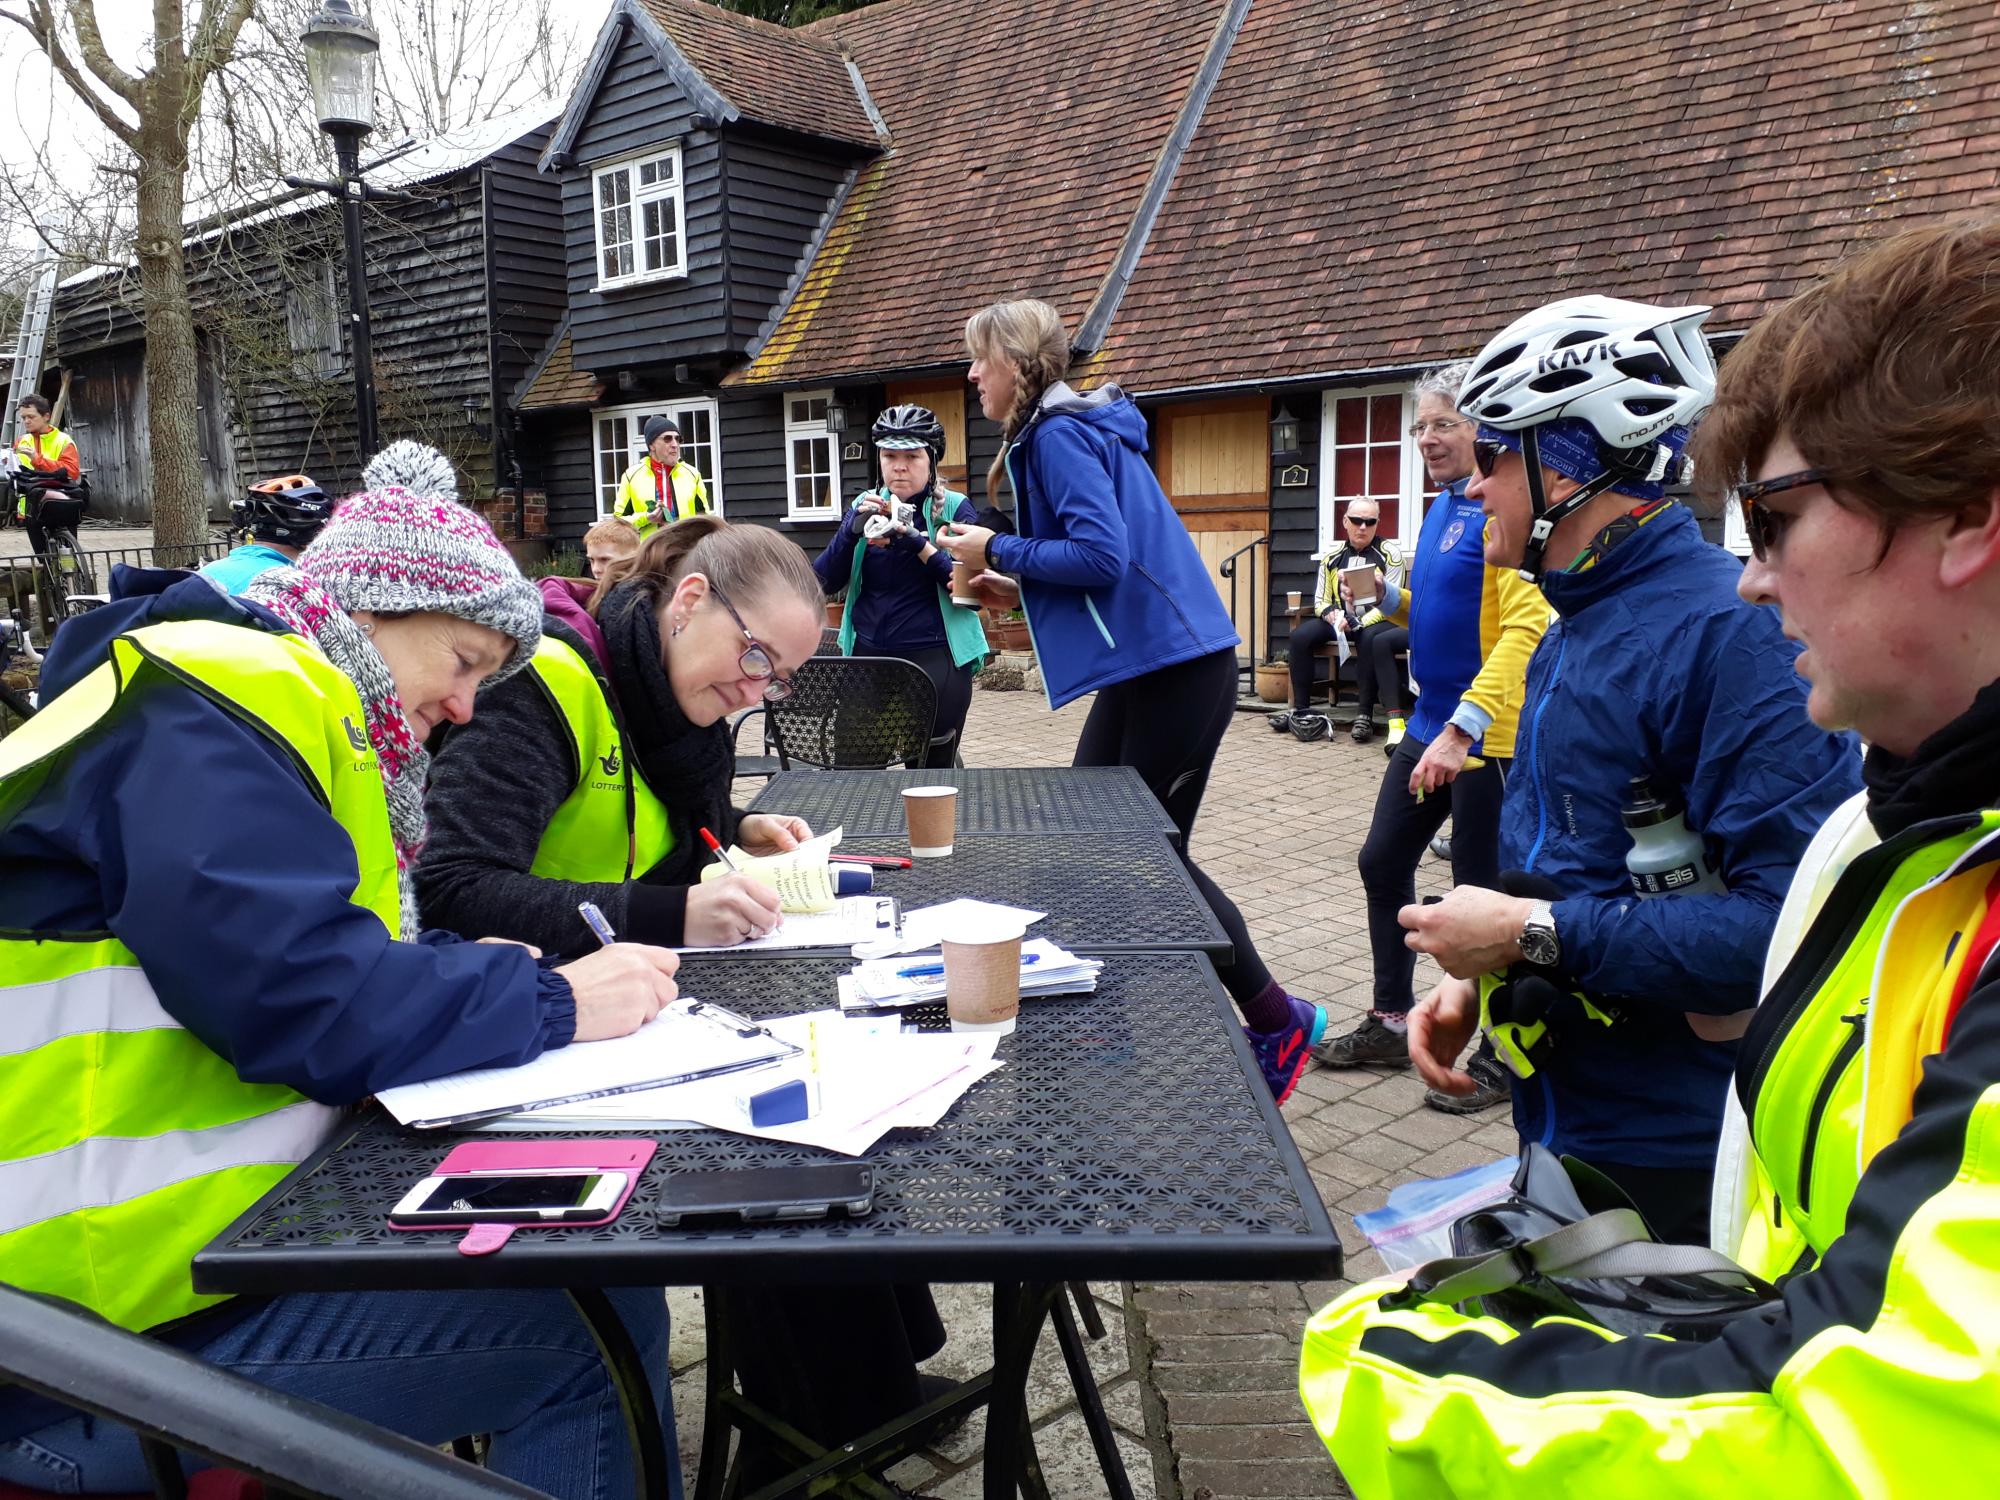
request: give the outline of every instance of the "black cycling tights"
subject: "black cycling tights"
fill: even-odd
[[[1073,766],[1127,765],[1135,769],[1162,804],[1181,834],[1181,855],[1198,889],[1217,915],[1234,949],[1231,963],[1217,966],[1220,979],[1239,1005],[1258,997],[1271,982],[1271,974],[1257,953],[1238,907],[1192,862],[1187,847],[1215,757],[1234,710],[1239,673],[1234,648],[1226,648],[1208,655],[1168,666],[1098,691],[1077,743]]]

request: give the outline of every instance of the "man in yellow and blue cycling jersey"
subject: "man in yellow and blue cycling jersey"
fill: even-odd
[[[1779,1288],[1779,1300],[1704,1340],[1623,1337],[1573,1318],[1520,1325],[1432,1305],[1384,1308],[1388,1282],[1354,1288],[1309,1324],[1300,1377],[1303,1402],[1357,1496],[1913,1496],[1955,1493],[2000,1465],[2000,922],[2000,369],[1990,355],[2000,323],[2000,219],[1921,228],[1888,241],[1769,315],[1731,355],[1693,449],[1698,487],[1735,493],[1755,551],[1738,584],[1744,599],[1775,606],[1819,727],[1856,729],[1869,742],[1864,792],[1827,818],[1798,865],[1763,965],[1764,989],[1730,1080],[1710,1243]],[[1417,1060],[1440,1077],[1471,1016],[1462,999],[1426,1018],[1436,1032]]]

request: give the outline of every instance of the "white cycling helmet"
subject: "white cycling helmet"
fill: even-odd
[[[1520,570],[1522,578],[1539,582],[1546,547],[1556,525],[1606,489],[1625,481],[1674,482],[1688,425],[1714,400],[1715,365],[1699,328],[1712,309],[1701,305],[1666,307],[1592,295],[1559,300],[1517,319],[1485,346],[1474,361],[1457,399],[1458,411],[1487,429],[1519,436],[1534,519]],[[1597,437],[1597,474],[1571,472],[1581,487],[1558,503],[1548,502],[1538,429],[1555,422],[1580,424]]]
[[[1705,306],[1664,307],[1594,295],[1562,299],[1519,318],[1488,343],[1475,360],[1459,394],[1458,409],[1465,417],[1506,432],[1564,418],[1586,421],[1606,444],[1625,450],[1651,441],[1670,428],[1691,422],[1714,399],[1715,366],[1699,327],[1712,310]]]

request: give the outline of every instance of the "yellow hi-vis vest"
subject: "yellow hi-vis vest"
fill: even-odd
[[[579,778],[571,793],[557,809],[539,843],[530,873],[538,877],[579,882],[624,882],[645,874],[670,853],[675,845],[666,809],[633,764],[602,687],[580,654],[564,642],[546,633],[529,665],[568,731]]]
[[[1667,1371],[1643,1356],[1597,1360],[1589,1341],[1622,1342],[1615,1333],[1549,1318],[1528,1331],[1438,1305],[1382,1309],[1383,1281],[1350,1289],[1307,1323],[1299,1373],[1302,1402],[1356,1496],[1744,1495],[1944,1495],[2000,1457],[2000,1343],[1993,1330],[2000,1299],[2000,1082],[1984,1082],[1946,1140],[1932,1115],[1927,1197],[1903,1197],[1918,1178],[1908,1159],[1855,1220],[1847,1276],[1861,1254],[1875,1267],[1864,1301],[1819,1324],[1827,1293],[1789,1282],[1787,1344],[1759,1347],[1768,1319],[1745,1319],[1734,1348],[1706,1362],[1682,1358]],[[1717,1184],[1741,1197],[1730,1254],[1767,1281],[1797,1273],[1840,1274],[1817,1264],[1846,1233],[1863,1175],[1910,1124],[1924,1065],[1946,1047],[1955,997],[2000,891],[2000,811],[1921,823],[1862,853],[1856,838],[1815,840],[1793,883],[1817,910],[1761,1002],[1740,1049],[1735,1089],[1748,1106],[1748,1172]],[[1571,1385],[1593,1368],[1610,1375],[1600,1389]],[[1814,859],[1846,865],[1829,883]]]
[[[656,528],[652,513],[664,504],[667,525],[711,510],[703,478],[696,469],[684,461],[677,461],[662,479],[657,465],[647,453],[622,475],[613,513],[630,521],[643,539]]]
[[[135,954],[109,932],[38,933],[0,928],[0,1282],[68,1298],[131,1330],[143,1331],[224,1299],[193,1292],[188,1265],[195,1254],[325,1140],[340,1114],[282,1085],[251,1083],[164,1010]],[[141,627],[112,640],[109,659],[0,744],[0,826],[46,789],[57,789],[72,751],[116,713],[124,694],[174,680],[188,685],[278,744],[355,845],[360,880],[351,898],[395,934],[400,916],[396,857],[377,757],[365,735],[362,705],[352,683],[306,640],[218,622],[184,621]]]

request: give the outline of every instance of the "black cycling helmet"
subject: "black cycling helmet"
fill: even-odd
[[[941,460],[945,450],[945,432],[936,415],[927,408],[912,404],[897,404],[882,412],[873,423],[870,434],[872,444],[878,449],[909,451],[928,449],[934,464]]]
[[[264,481],[249,487],[244,497],[232,503],[232,513],[238,524],[250,530],[253,535],[290,546],[308,546],[330,518],[335,504],[309,477],[298,473]]]

